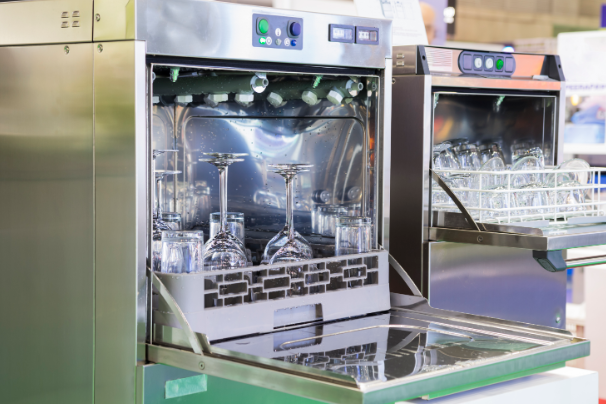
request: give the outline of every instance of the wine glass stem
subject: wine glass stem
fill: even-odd
[[[218,166],[219,173],[220,179],[220,218],[221,230],[225,232],[228,230],[227,221],[227,213],[226,215],[227,207],[227,166]]]
[[[295,237],[294,228],[294,212],[293,208],[294,204],[294,176],[287,175],[285,178],[286,184],[286,224],[288,228],[289,236],[288,236],[290,241],[293,241]]]

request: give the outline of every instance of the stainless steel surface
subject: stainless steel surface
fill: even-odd
[[[430,285],[429,302],[432,307],[467,313],[513,320],[532,324],[563,328],[565,324],[566,290],[566,272],[552,273],[542,268],[532,257],[532,251],[514,248],[441,242],[429,244],[430,255],[429,280]]]
[[[14,1],[0,3],[0,46],[17,45],[88,42],[92,40],[93,29],[92,25],[93,1],[87,0],[34,0],[32,1]],[[78,17],[73,16],[77,10]]]
[[[582,224],[584,225],[553,226],[540,229],[543,235],[515,234],[495,232],[480,232],[472,230],[448,228],[430,227],[429,232],[429,240],[434,241],[441,241],[492,246],[514,247],[522,249],[539,250],[555,250],[568,249],[587,246],[593,246],[606,244],[606,224]]]
[[[405,246],[406,248],[393,248],[389,251],[408,273],[421,292],[426,296],[428,287],[426,273],[422,269],[426,268],[426,256],[424,252],[424,243],[428,238],[429,217],[428,213],[429,199],[427,191],[430,185],[429,167],[431,156],[432,115],[433,101],[430,78],[422,75],[410,75],[408,76],[394,76],[395,82],[392,87],[392,125],[391,148],[393,156],[391,167],[390,200],[390,238],[393,246]],[[407,292],[407,288],[393,272],[390,282],[392,292]]]
[[[381,92],[379,95],[380,104],[378,116],[382,118],[378,120],[378,137],[379,147],[382,152],[382,157],[378,166],[381,175],[377,184],[382,192],[375,193],[381,197],[380,204],[376,204],[381,209],[379,217],[381,221],[378,231],[378,243],[385,249],[389,251],[390,233],[390,203],[391,197],[390,193],[391,173],[391,156],[392,142],[391,138],[392,110],[392,69],[388,59],[381,83]]]
[[[144,343],[145,339],[146,303],[145,273],[146,255],[146,171],[147,167],[145,73],[145,44],[141,42],[103,42],[103,52],[94,51],[95,155],[96,200],[95,229],[96,274],[95,285],[96,294],[95,357],[95,402],[130,402],[134,400],[135,385],[135,365],[138,359],[145,360]]]
[[[3,329],[0,351],[0,397],[3,402],[67,402],[84,403],[93,401],[94,262],[93,159],[93,65],[91,44],[70,45],[70,54],[65,54],[63,45],[0,48],[0,196],[0,209],[3,215],[0,225],[0,252],[3,280],[0,284],[0,301],[5,309],[0,317]],[[0,21],[4,12],[4,3],[0,8]]]
[[[461,213],[442,211],[432,211],[432,218],[434,226],[446,228],[467,229],[472,230],[472,228]],[[539,228],[530,227],[523,223],[517,224],[479,223],[482,231],[519,234],[524,234],[538,236],[543,236],[543,231]],[[548,222],[543,226],[548,225]]]
[[[417,46],[410,45],[408,46],[397,46],[393,47],[392,57],[393,75],[413,75],[417,73]]]
[[[150,345],[150,357],[155,361],[195,371],[200,369],[200,360],[204,359],[204,372],[211,376],[216,376],[323,401],[334,402],[392,402],[422,396],[434,391],[457,390],[458,385],[493,379],[506,379],[509,374],[526,372],[548,365],[557,365],[568,359],[586,355],[588,351],[588,343],[572,337],[569,333],[555,329],[439,310],[428,307],[425,299],[414,304],[398,307],[387,313],[327,324],[313,324],[267,334],[214,343],[206,356],[201,357],[189,352]],[[160,337],[167,343],[179,345],[179,340],[171,340],[171,333],[167,331]]]
[[[94,0],[94,23],[92,16],[90,20],[94,25],[94,31],[93,42],[105,41],[126,40],[135,39],[137,24],[142,24],[138,20],[136,14],[137,7],[144,17],[147,0]]]
[[[136,3],[136,39],[147,41],[147,54],[176,56],[203,57],[217,59],[241,60],[328,66],[346,66],[384,68],[386,59],[391,57],[391,20],[370,19],[361,17],[321,14],[210,1],[186,0],[141,0]],[[278,15],[303,18],[303,31],[304,47],[301,51],[270,48],[251,47],[253,24],[253,13],[268,15]],[[380,45],[363,45],[328,41],[329,24],[341,24],[371,27],[380,28]],[[116,26],[113,33],[102,33],[113,38],[121,36],[125,28]],[[101,25],[104,17],[96,24]],[[103,0],[104,4],[112,1]]]

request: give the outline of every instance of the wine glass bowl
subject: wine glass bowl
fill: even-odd
[[[285,179],[287,196],[286,201],[286,225],[267,245],[264,254],[264,258],[269,260],[270,263],[306,260],[313,258],[311,246],[294,228],[294,178],[298,173],[307,171],[313,165],[305,164],[273,164],[268,167],[274,172],[280,175]]]

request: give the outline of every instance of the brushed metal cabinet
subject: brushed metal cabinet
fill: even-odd
[[[0,304],[3,309],[0,314],[0,401],[7,403],[25,402],[60,403],[90,403],[93,399],[94,268],[93,259],[93,44],[69,45],[69,54],[62,45],[19,47],[0,47],[0,211],[2,215],[0,222]]]
[[[147,163],[146,129],[146,118],[145,43],[136,41],[104,42],[95,45],[94,57],[95,147],[95,198],[96,202],[95,223],[96,304],[95,347],[95,403],[129,403],[135,401],[135,382],[137,361],[144,361],[145,318],[145,260],[146,190],[145,183]]]
[[[566,272],[553,273],[544,269],[533,259],[531,250],[444,242],[430,242],[429,247],[429,302],[432,307],[449,310],[559,328],[565,328],[566,290]]]

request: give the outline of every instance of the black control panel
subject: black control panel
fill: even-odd
[[[252,44],[254,47],[275,48],[291,50],[303,50],[303,18],[290,17],[271,15],[253,14],[253,33]]]
[[[458,62],[461,73],[488,75],[497,76],[511,76],[514,74],[516,66],[515,58],[511,54],[486,52],[464,51],[460,54]]]
[[[352,43],[368,45],[375,45],[379,44],[379,29],[374,27],[367,27],[347,25],[329,24],[329,42],[335,42]]]

